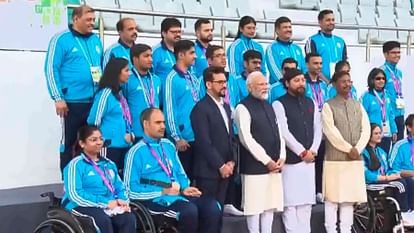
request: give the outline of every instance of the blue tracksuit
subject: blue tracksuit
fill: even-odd
[[[395,116],[396,117],[400,116],[404,116],[405,110],[406,109],[398,109],[396,103],[397,96],[398,97],[404,97],[402,93],[402,71],[397,68],[395,64],[390,64],[392,63],[385,62],[385,64],[381,66],[381,69],[383,69],[385,73],[386,77],[386,83],[385,88],[391,100],[392,106]],[[392,76],[396,79],[394,80],[399,83],[399,87],[399,91],[394,84],[394,82]]]
[[[208,67],[208,64],[207,59],[205,55],[206,50],[198,40],[196,40],[195,45],[195,51],[197,58],[196,56],[195,62],[193,66],[192,71],[196,77],[200,77],[203,75],[203,71]]]
[[[115,191],[113,195],[110,190],[107,186],[106,186],[98,172],[94,168],[85,155],[83,153],[71,160],[69,164],[65,168],[63,172],[64,179],[64,188],[65,192],[62,201],[64,208],[71,210],[79,206],[82,207],[90,207],[107,208],[109,201],[120,199],[125,201],[129,201],[126,194],[123,182],[121,180],[118,174],[118,170],[114,162],[102,157],[100,159],[97,163],[98,167],[103,171],[109,182],[110,181]]]
[[[383,92],[377,93],[381,99],[385,98],[386,106],[385,104],[386,112],[386,119],[382,119],[382,112],[380,102],[375,94],[375,90],[367,91],[362,95],[361,100],[362,104],[368,115],[370,122],[379,125],[382,129],[384,120],[388,125],[391,135],[383,135],[389,137],[393,134],[397,134],[397,129],[395,121],[395,117],[392,108],[391,101],[386,90]]]
[[[331,83],[330,86],[329,84],[327,88],[328,90],[328,98],[331,99],[336,97],[337,93],[336,89]],[[352,85],[351,90],[351,95],[352,99],[357,100],[358,100],[357,91],[354,85]]]
[[[153,61],[153,68],[154,74],[161,78],[161,83],[164,87],[167,75],[169,74],[176,62],[174,52],[168,49],[163,41],[160,42],[160,43],[153,47],[153,51],[152,55]]]
[[[151,106],[150,102],[154,102],[153,103],[152,107],[160,108],[160,102],[162,98],[161,93],[161,81],[159,77],[149,72],[145,75],[140,75],[136,69],[132,68],[131,76],[129,77],[128,82],[123,85],[122,90],[124,95],[127,100],[130,109],[132,120],[132,127],[135,137],[143,137],[143,131],[140,120],[140,116],[143,111]],[[154,96],[152,101],[151,96]],[[150,94],[153,93],[153,95]]]
[[[110,88],[105,88],[97,92],[93,104],[87,120],[88,125],[94,125],[99,127],[105,140],[110,140],[110,144],[109,147],[118,148],[124,148],[129,146],[125,140],[125,136],[128,131],[130,131],[124,118],[123,112],[120,101],[118,99],[112,92]]]
[[[229,67],[230,73],[234,75],[235,76],[237,76],[243,73],[245,69],[243,63],[243,55],[245,51],[253,49],[258,51],[262,54],[262,59],[261,70],[264,75],[266,75],[266,69],[264,51],[262,45],[257,42],[253,39],[246,37],[242,35],[230,45],[227,51],[227,58],[229,62]]]
[[[363,158],[364,162],[365,172],[365,179],[367,184],[377,183],[379,181],[378,178],[381,175],[390,175],[398,173],[399,172],[393,169],[389,166],[388,157],[387,153],[382,149],[380,147],[376,147],[374,150],[375,153],[377,158],[380,162],[381,166],[378,170],[370,170],[369,168],[369,164],[371,161],[369,153],[367,149],[364,149],[361,154]]]
[[[193,75],[190,72],[184,73],[175,66],[168,75],[166,79],[164,98],[164,113],[166,116],[167,135],[171,137],[176,141],[183,139],[189,142],[194,141],[194,135],[190,121],[190,114],[193,108],[199,99],[199,80]]]
[[[338,62],[343,60],[347,60],[347,50],[345,42],[341,37],[324,33],[320,31],[314,35],[309,38],[305,45],[305,53],[307,54],[312,52],[317,53],[321,56],[322,60],[322,72],[325,77],[330,80],[332,75],[330,70],[330,66],[334,66]]]
[[[279,40],[279,37],[274,41],[267,47],[265,56],[266,64],[270,74],[269,79],[270,85],[278,81],[283,78],[282,71],[282,64],[285,58],[292,58],[297,61],[298,65],[298,69],[302,70],[303,74],[307,72],[307,68],[305,64],[305,59],[302,50],[299,45],[298,45],[292,41],[287,42]]]
[[[390,157],[390,166],[395,170],[399,172],[403,170],[405,170],[414,171],[413,154],[412,156],[411,150],[411,146],[413,146],[414,148],[414,143],[411,138],[405,138],[401,140],[394,144]]]
[[[286,94],[287,93],[286,89],[281,81],[277,81],[270,86],[269,91],[269,95],[268,100],[271,105],[274,101],[275,101],[280,97]]]
[[[227,92],[228,90],[230,104],[229,104],[232,111],[233,111],[238,103],[239,98],[236,85],[234,76],[227,72],[226,71],[227,85]],[[202,99],[206,94],[206,89],[203,77],[200,77],[199,90],[199,99]]]
[[[185,198],[181,196],[165,195],[162,194],[163,188],[155,185],[141,184],[141,178],[169,183],[173,181],[179,183],[181,191],[189,187],[190,183],[182,166],[178,157],[175,146],[167,139],[156,140],[144,134],[144,138],[131,148],[128,152],[125,159],[124,177],[125,185],[127,191],[130,199],[137,200],[150,200],[164,206],[169,206],[177,200],[185,200]],[[172,179],[168,176],[150,150],[146,142],[151,146],[156,153],[158,157],[165,167],[170,167],[172,172]],[[168,164],[166,163],[164,155],[168,159]],[[165,155],[163,154],[163,150],[165,151]]]
[[[46,57],[44,69],[48,90],[51,97],[54,101],[62,100],[73,103],[88,103],[92,102],[95,89],[95,85],[92,78],[91,71],[91,67],[99,67],[102,71],[103,48],[100,39],[94,34],[82,35],[70,28],[55,35],[50,41]]]
[[[319,109],[319,111],[321,111],[324,103],[329,99],[328,96],[328,91],[327,84],[321,80],[319,80],[315,82],[313,82],[309,76],[309,74],[305,74],[306,82],[306,86],[305,95],[310,98],[315,102]]]
[[[246,73],[244,72],[235,77],[235,87],[234,89],[237,94],[236,94],[238,97],[237,104],[242,100],[249,95],[249,94],[246,83],[247,79]]]
[[[104,55],[103,63],[103,67],[104,69],[110,59],[115,58],[125,58],[129,63],[129,67],[132,68],[133,66],[132,62],[130,58],[130,47],[124,43],[120,38],[118,41],[106,49]]]

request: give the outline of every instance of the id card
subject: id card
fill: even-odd
[[[405,107],[405,103],[403,98],[401,97],[397,97],[396,101],[396,105],[397,109],[404,109]]]
[[[383,136],[387,137],[391,136],[389,125],[389,124],[388,120],[387,122],[383,122],[382,126],[382,130]]]
[[[329,81],[332,77],[335,72],[335,69],[336,63],[331,62],[329,65],[330,71],[330,75],[331,77],[325,77],[328,78]]]
[[[90,70],[92,78],[94,83],[98,83],[99,82],[102,75],[101,68],[97,66],[94,66],[90,67]]]

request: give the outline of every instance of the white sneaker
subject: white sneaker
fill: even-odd
[[[414,226],[414,217],[412,212],[401,212],[401,214],[404,226]]]
[[[231,204],[225,204],[223,210],[224,213],[227,214],[235,216],[244,216],[244,213],[236,208]]]
[[[324,203],[324,198],[322,193],[317,193],[316,196],[316,202],[319,203]]]

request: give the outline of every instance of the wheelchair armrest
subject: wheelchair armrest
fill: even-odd
[[[55,196],[54,192],[46,192],[41,194],[40,195],[40,196],[46,198],[44,197],[48,197],[49,199],[49,206],[50,208],[55,207],[60,207],[61,205],[60,206],[61,199],[56,197]]]

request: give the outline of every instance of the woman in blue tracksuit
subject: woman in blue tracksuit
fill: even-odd
[[[100,233],[111,233],[115,232],[122,233],[135,233],[135,217],[131,212],[128,204],[129,200],[126,194],[124,185],[117,173],[117,167],[113,162],[99,155],[104,143],[101,133],[97,127],[91,126],[82,126],[78,132],[78,143],[75,150],[76,157],[66,166],[63,172],[64,176],[64,188],[65,192],[62,201],[62,206],[69,211],[80,214],[91,216],[99,230]]]
[[[230,45],[227,51],[227,56],[229,63],[229,70],[232,75],[235,76],[241,75],[245,69],[243,63],[243,55],[245,51],[250,50],[256,50],[260,52],[262,56],[261,72],[266,76],[266,68],[264,56],[265,57],[263,46],[253,39],[256,35],[256,22],[254,18],[250,16],[243,16],[239,22],[238,28],[238,32],[234,42]]]
[[[132,131],[132,121],[131,116],[127,102],[121,91],[121,85],[127,82],[130,74],[128,62],[126,59],[120,58],[114,58],[110,60],[105,68],[104,73],[99,83],[99,88],[94,100],[94,102],[87,120],[87,124],[96,126],[101,130],[107,147],[106,153],[102,155],[107,157],[111,160],[115,162],[119,170],[119,174],[122,176],[122,170],[124,166],[124,157],[134,139],[134,135]]]
[[[394,196],[397,200],[400,206],[402,213],[403,218],[407,221],[409,207],[407,186],[405,181],[401,179],[399,171],[393,169],[389,166],[388,155],[384,150],[377,146],[381,142],[382,132],[380,126],[376,124],[371,124],[371,135],[370,140],[365,148],[361,154],[364,162],[365,172],[365,180],[368,185],[369,189],[382,188],[387,186],[391,186],[399,191],[394,192]]]
[[[383,70],[378,68],[373,68],[369,74],[367,80],[368,86],[368,90],[362,95],[361,100],[362,104],[366,111],[368,115],[370,122],[376,124],[380,126],[383,133],[383,137],[379,146],[389,155],[391,147],[391,142],[395,142],[397,138],[397,128],[395,122],[395,117],[392,108],[391,101],[386,90],[384,89],[385,83],[385,74]]]
[[[343,71],[349,73],[350,73],[351,68],[349,63],[347,60],[344,60],[337,62],[335,66],[335,73]],[[333,87],[332,82],[328,85],[328,95],[329,99],[335,98],[337,94],[336,89],[337,88]],[[354,85],[352,84],[350,93],[349,94],[352,99],[357,100],[358,98],[356,89]]]

